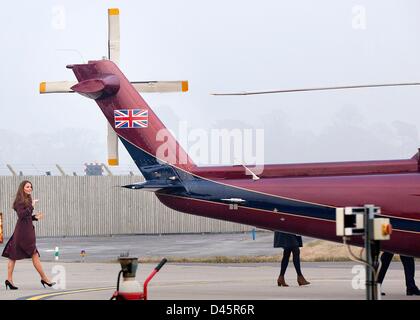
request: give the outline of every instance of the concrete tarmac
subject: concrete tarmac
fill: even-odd
[[[173,257],[180,258],[184,257],[195,258],[222,256],[268,256],[281,254],[281,249],[273,248],[273,232],[256,232],[255,241],[250,231],[245,233],[209,234],[186,234],[164,235],[128,235],[93,237],[41,238],[37,239],[37,245],[43,261],[54,261],[55,246],[59,248],[60,261],[71,262],[78,262],[82,260],[80,254],[83,249],[86,253],[85,262],[106,262],[115,261],[121,253],[128,253],[133,256],[141,258],[160,257]],[[310,238],[303,238],[303,242],[314,240]]]
[[[327,263],[315,262],[317,263],[304,263],[302,267],[306,278],[312,283],[307,286],[298,287],[294,269],[291,264],[286,274],[286,280],[290,287],[277,287],[276,280],[279,270],[278,265],[270,263],[246,264],[173,264],[169,263],[162,268],[151,281],[148,288],[149,300],[270,300],[274,299],[357,300],[365,300],[365,291],[360,287],[364,273],[360,267],[353,262]],[[42,287],[38,275],[29,260],[17,262],[14,277],[14,283],[20,289],[12,291],[0,288],[0,299],[33,299],[106,300],[110,298],[115,290],[117,278],[120,267],[118,263],[81,263],[49,262],[43,263],[44,269],[58,284],[55,289]],[[387,294],[382,300],[395,299],[409,299],[420,300],[420,297],[409,297],[405,295],[404,272],[399,262],[393,262],[387,274],[383,289]],[[156,264],[140,264],[136,280],[142,284]],[[1,261],[0,266],[2,280],[6,278],[7,261]]]
[[[38,275],[30,260],[17,261],[14,274],[14,281],[19,290],[12,291],[4,289],[4,280],[7,276],[7,259],[3,258],[0,262],[0,299],[101,300],[109,300],[115,290],[120,265],[115,261],[119,253],[127,251],[138,258],[149,256],[186,256],[190,257],[220,255],[270,255],[279,254],[279,250],[272,247],[272,233],[258,233],[255,241],[248,234],[190,235],[109,237],[93,238],[52,238],[36,239],[45,271],[58,284],[53,288],[43,288]],[[310,285],[299,287],[296,281],[296,274],[291,261],[286,274],[286,280],[290,287],[278,287],[276,281],[279,271],[279,263],[204,264],[196,263],[167,263],[149,284],[149,300],[274,300],[280,299],[353,300],[365,300],[365,292],[363,288],[364,268],[356,262],[302,262],[302,269]],[[401,262],[392,262],[385,279],[383,289],[387,294],[382,300],[397,299],[420,300],[419,296],[405,296],[405,287],[404,273]],[[157,263],[155,264],[140,264],[136,279],[142,284]],[[60,256],[58,261],[54,260],[54,246],[60,244]],[[82,247],[87,253],[85,262],[81,262],[80,251]],[[416,274],[418,279],[420,269],[417,264]]]

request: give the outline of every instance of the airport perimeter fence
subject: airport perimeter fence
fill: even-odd
[[[134,234],[159,234],[245,232],[254,229],[249,226],[181,213],[168,208],[159,202],[154,193],[127,189],[120,186],[143,181],[143,176],[0,176],[0,210],[3,214],[4,237],[10,237],[13,232],[17,217],[16,213],[11,208],[17,188],[21,181],[26,179],[31,181],[34,187],[33,198],[39,200],[35,211],[40,211],[44,213],[44,218],[36,223],[36,236],[47,237],[65,237]]]

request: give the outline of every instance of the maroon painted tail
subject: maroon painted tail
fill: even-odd
[[[79,83],[72,87],[73,90],[87,97],[95,100],[138,166],[141,171],[143,167],[165,162],[189,172],[196,167],[187,154],[140,95],[114,63],[108,60],[91,61],[87,64],[72,65],[67,67],[72,69]]]

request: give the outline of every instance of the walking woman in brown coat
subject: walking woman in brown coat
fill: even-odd
[[[32,258],[33,265],[40,275],[41,279],[41,283],[45,288],[45,284],[50,287],[56,283],[51,283],[50,281],[44,272],[40,260],[40,256],[36,246],[35,228],[32,221],[37,221],[42,218],[42,213],[38,213],[32,216],[37,199],[33,201],[31,196],[32,192],[32,183],[29,181],[23,181],[19,186],[13,205],[13,208],[16,212],[18,216],[18,220],[13,234],[6,245],[1,256],[9,258],[8,267],[8,279],[5,281],[6,291],[8,287],[12,290],[18,289],[13,282],[13,271],[17,260],[28,258]]]

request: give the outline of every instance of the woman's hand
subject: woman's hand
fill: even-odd
[[[36,203],[40,200],[37,199],[34,199],[32,202],[32,206],[35,207]]]
[[[35,214],[35,218],[38,220],[42,219],[43,217],[43,213],[39,212]]]

